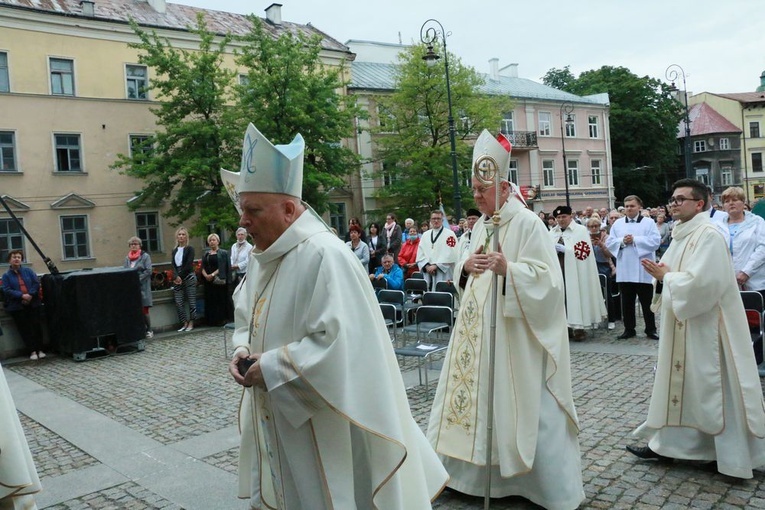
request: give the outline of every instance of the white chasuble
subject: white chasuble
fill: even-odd
[[[306,509],[387,508],[414,509],[428,508],[448,480],[445,470],[412,417],[397,362],[371,285],[354,256],[309,209],[265,251],[252,253],[244,285],[237,290],[235,343],[239,352],[262,352],[260,364],[267,389],[246,389],[241,408],[240,497],[250,498],[252,508]]]
[[[500,210],[501,219],[497,237],[508,263],[508,278],[499,278],[499,296],[497,305],[496,356],[492,460],[492,497],[520,495],[548,508],[575,509],[583,498],[577,419],[571,391],[569,350],[563,299],[563,284],[559,264],[543,223],[517,200],[512,197]],[[429,423],[428,437],[452,476],[448,486],[469,494],[482,495],[484,466],[487,460],[486,445],[492,275],[488,272],[476,277],[470,276],[461,292],[461,306],[440,376]],[[487,233],[491,222],[478,222],[472,232],[471,252],[481,246],[491,246]],[[458,275],[462,272],[463,258],[454,269]],[[559,456],[566,461],[551,462]]]
[[[661,262],[670,269],[663,279],[662,294],[655,298],[652,308],[662,313],[657,368],[647,420],[634,433],[649,440],[649,445],[663,455],[681,459],[717,461],[719,472],[750,479],[752,470],[765,462],[765,413],[761,387],[745,315],[726,242],[706,214],[698,214],[688,222],[677,223],[673,231],[673,241]]]

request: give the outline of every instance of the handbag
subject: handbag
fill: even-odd
[[[213,280],[212,283],[215,285],[225,285],[227,284],[226,280],[223,279],[216,275]]]

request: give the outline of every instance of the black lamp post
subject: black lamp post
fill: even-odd
[[[675,82],[679,77],[682,77],[684,98],[685,126],[684,153],[685,173],[685,178],[692,178],[691,147],[690,125],[688,101],[686,82],[686,76],[682,67],[677,64],[672,64],[665,70],[665,78],[671,81],[671,92],[678,92]]]
[[[565,146],[565,134],[564,129],[565,125],[573,120],[571,114],[574,109],[574,105],[569,101],[561,103],[560,112],[561,136],[563,162],[565,189],[566,205],[570,207],[569,176],[567,165]],[[564,112],[566,116],[564,121]]]
[[[420,31],[421,40],[427,47],[427,53],[422,57],[428,65],[434,65],[440,57],[433,49],[440,37],[443,47],[447,95],[448,109],[448,121],[451,151],[451,157],[453,176],[455,218],[457,221],[461,216],[461,194],[458,169],[456,147],[454,119],[452,112],[452,106],[450,85],[449,68],[446,40],[451,33],[446,33],[441,23],[435,19],[428,19],[423,24]]]

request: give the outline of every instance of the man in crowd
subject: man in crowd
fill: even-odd
[[[376,269],[375,273],[369,275],[370,280],[379,280],[384,279],[387,283],[387,289],[396,290],[403,290],[404,275],[403,271],[399,265],[394,263],[394,258],[392,254],[388,253],[382,257],[382,265]]]
[[[458,254],[460,259],[464,257],[466,253],[470,251],[472,232],[476,223],[481,216],[481,212],[474,208],[471,208],[466,211],[466,223],[467,227],[465,231],[458,241]]]
[[[470,255],[458,263],[456,268],[461,292],[461,306],[443,365],[429,422],[428,436],[451,476],[448,486],[458,491],[483,497],[487,459],[488,383],[489,379],[487,359],[490,348],[493,274],[498,274],[495,388],[493,422],[494,438],[491,459],[491,497],[522,496],[545,508],[574,509],[584,500],[578,439],[578,423],[571,390],[569,346],[567,338],[562,275],[545,226],[512,191],[506,175],[510,152],[485,130],[477,139],[473,154],[473,196],[479,210],[489,218],[499,208],[499,227],[490,240],[487,232],[494,228],[491,219],[477,222],[472,234]],[[481,181],[474,175],[486,165],[503,172],[498,205],[495,199],[495,186]],[[491,248],[494,238],[500,243],[498,251]]]
[[[236,237],[237,241],[232,246],[230,253],[231,261],[230,259],[231,269],[234,274],[234,286],[238,285],[246,272],[248,262],[250,253],[253,247],[247,240],[247,233],[246,229],[239,227],[236,231]]]
[[[588,229],[572,221],[572,209],[567,206],[559,206],[552,212],[558,225],[549,231],[550,238],[557,252],[561,269],[564,277],[566,297],[565,301],[568,326],[575,341],[583,341],[586,337],[586,330],[595,328],[607,315],[599,280],[597,267]]]
[[[661,335],[655,380],[647,419],[634,433],[648,440],[648,446],[627,446],[628,451],[641,458],[667,458],[715,462],[717,471],[728,476],[748,479],[753,477],[752,470],[765,465],[765,413],[761,386],[750,338],[750,333],[727,245],[706,212],[707,192],[703,183],[690,179],[683,179],[674,183],[670,205],[675,224],[672,243],[659,264],[649,257],[641,261],[645,270],[655,278],[657,298],[653,307],[661,312]]]
[[[628,339],[636,336],[635,299],[639,299],[645,323],[645,333],[648,338],[658,340],[654,314],[649,307],[653,296],[652,278],[642,266],[640,260],[651,257],[652,261],[660,244],[661,237],[653,219],[641,215],[642,200],[634,194],[624,198],[625,216],[615,221],[606,240],[607,249],[616,256],[616,279],[619,284],[622,298],[622,312],[625,329],[618,339]]]
[[[452,230],[443,226],[443,213],[439,210],[433,210],[430,217],[430,229],[423,233],[419,244],[416,262],[428,284],[429,289],[434,290],[439,281],[451,281],[453,277],[453,268],[458,258],[457,237]]]
[[[245,387],[240,412],[239,496],[250,499],[251,508],[391,508],[426,509],[449,478],[411,414],[397,362],[369,280],[354,256],[331,232],[318,215],[301,201],[304,141],[298,134],[291,144],[275,147],[250,123],[246,133],[240,174],[220,171],[228,192],[236,196],[241,215],[240,223],[251,234],[256,247],[250,259],[245,280],[236,293],[235,352],[228,369],[235,381]]]

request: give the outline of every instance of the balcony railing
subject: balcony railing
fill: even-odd
[[[537,136],[537,132],[521,131],[508,131],[502,130],[501,132],[508,140],[512,145],[513,149],[527,149],[538,148]]]

